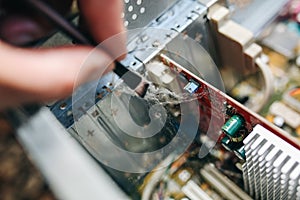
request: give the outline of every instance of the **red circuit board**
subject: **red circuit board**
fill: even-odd
[[[232,108],[233,114],[237,114],[243,117],[245,121],[244,127],[246,130],[246,135],[252,131],[254,126],[258,124],[264,127],[293,146],[299,150],[300,150],[300,145],[298,141],[287,133],[270,123],[262,117],[247,108],[232,98],[195,75],[171,59],[163,55],[160,55],[160,59],[164,64],[168,66],[176,73],[183,75],[187,80],[191,80],[196,81],[200,86],[195,93],[201,94],[198,99],[200,106],[200,122],[199,126],[202,130],[206,131],[209,124],[213,126],[215,130],[216,136],[221,138],[224,134],[219,135],[221,129],[220,124],[224,124],[225,122],[230,116],[226,114],[226,110],[225,106]]]

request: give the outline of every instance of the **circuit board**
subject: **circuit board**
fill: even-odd
[[[69,132],[92,154],[124,190],[134,199],[253,199],[250,195],[245,192],[242,167],[246,159],[244,140],[253,130],[257,125],[262,126],[285,141],[287,145],[291,145],[299,150],[299,144],[289,135],[273,125],[263,118],[252,112],[236,101],[222,92],[196,76],[173,59],[179,60],[177,55],[170,56],[163,50],[152,60],[146,66],[147,70],[146,75],[154,84],[149,90],[144,100],[138,98],[124,85],[117,86],[114,90],[109,90],[106,96],[98,101],[97,105],[87,111],[87,115],[83,116],[69,128]],[[129,112],[135,123],[143,126],[146,133],[150,128],[148,117],[154,120],[151,115],[147,116],[150,107],[154,104],[161,104],[167,111],[166,120],[162,129],[155,136],[147,138],[135,138],[122,129],[123,125],[118,124],[118,116],[124,117],[123,109],[132,98],[136,109]],[[197,106],[189,110],[189,125],[192,126],[198,123],[197,131],[188,145],[184,146],[185,136],[181,135],[181,143],[175,143],[177,149],[165,154],[159,152],[154,156],[160,159],[154,159],[147,155],[143,157],[144,162],[140,163],[130,156],[121,154],[110,147],[102,148],[110,141],[129,152],[143,153],[163,148],[174,140],[179,129],[183,129],[183,134],[188,135],[191,129],[180,128],[181,123],[186,123],[181,117],[188,114],[182,110],[183,104],[194,106],[193,101],[197,102]],[[103,157],[100,152],[108,152],[115,157],[113,162],[124,163],[128,160],[137,164],[144,169],[149,169],[149,172],[130,173],[118,170],[118,166],[112,166],[109,159],[105,157],[107,163],[103,163]],[[119,103],[111,110],[111,104],[114,94],[120,99]],[[160,109],[153,109],[152,114],[162,120]],[[165,76],[172,77],[177,79],[164,83]],[[160,74],[156,72],[164,72]],[[125,126],[129,126],[127,122]]]
[[[299,138],[300,130],[298,121],[300,120],[299,99],[298,95],[300,83],[299,52],[299,43],[300,39],[299,24],[296,17],[297,9],[299,9],[299,1],[291,1],[289,5],[281,11],[280,17],[268,27],[266,29],[259,38],[258,41],[262,46],[266,61],[270,64],[271,74],[269,75],[274,77],[274,81],[272,87],[274,87],[274,92],[267,102],[265,102],[262,109],[257,112],[266,118],[266,119],[287,132],[294,137]],[[232,96],[250,108],[251,108],[253,104],[259,104],[261,98],[264,94],[264,91],[260,84],[260,74],[252,74],[234,87],[229,92]]]
[[[234,100],[195,76],[170,58],[161,53],[160,59],[165,65],[170,67],[174,73],[178,73],[188,81],[187,87],[195,83],[198,88],[194,88],[191,93],[196,95],[199,102],[200,115],[199,134],[197,138],[187,151],[176,160],[168,167],[162,170],[155,170],[147,175],[140,189],[142,195],[142,199],[182,199],[186,198],[195,199],[252,199],[244,190],[243,176],[241,172],[241,168],[246,158],[243,141],[256,125],[262,126],[294,146],[299,150],[299,144],[291,139],[288,135],[270,124],[265,120],[252,113]],[[210,151],[209,155],[205,156],[201,156],[201,145],[207,145],[208,150],[214,138],[218,138],[218,142]],[[208,124],[212,126],[214,130],[209,130]],[[151,187],[152,193],[149,195],[149,187]],[[208,131],[211,131],[216,134],[209,134]]]
[[[263,86],[264,73],[257,69],[246,75],[236,69],[235,73],[240,74],[239,81],[231,88],[227,88],[228,96],[219,84],[214,85],[213,78],[216,73],[207,61],[208,56],[204,49],[214,58],[218,58],[211,39],[209,33],[216,34],[209,24],[208,9],[197,1],[180,1],[152,22],[149,29],[144,30],[128,45],[131,51],[124,63],[137,72],[151,83],[144,99],[140,98],[131,90],[113,73],[109,73],[98,82],[79,88],[77,98],[62,100],[48,107],[65,128],[107,172],[132,199],[152,200],[169,199],[183,200],[214,199],[294,199],[300,196],[297,190],[300,175],[298,154],[300,145],[297,139],[300,129],[299,98],[299,53],[295,50],[300,49],[297,43],[300,34],[291,27],[297,18],[284,15],[271,26],[271,32],[268,28],[255,41],[262,46],[263,53],[258,55],[266,67],[268,64],[275,79],[271,98],[266,102],[261,101],[266,95]],[[245,7],[253,1],[230,1],[232,6]],[[199,50],[188,43],[188,37],[204,47]],[[191,60],[186,59],[179,52],[188,54]],[[158,31],[152,27],[168,29]],[[224,82],[231,80],[227,77],[223,77]],[[289,34],[281,30],[285,28],[289,30]],[[259,110],[252,111],[258,104]],[[293,39],[292,45],[285,45]],[[214,59],[217,64],[223,60]],[[95,90],[89,94],[91,86]],[[248,43],[253,42],[254,38],[250,38]],[[221,9],[221,15],[227,10]],[[182,43],[175,43],[178,38]],[[294,184],[288,185],[289,180]],[[142,50],[152,47],[146,51]],[[221,71],[223,66],[219,66]],[[264,175],[269,179],[264,179]]]

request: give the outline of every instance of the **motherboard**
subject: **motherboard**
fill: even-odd
[[[55,102],[47,107],[64,128],[117,184],[131,199],[154,200],[165,200],[252,199],[300,199],[300,193],[300,51],[300,1],[295,1],[250,1],[225,1],[191,0],[167,1],[125,0],[124,24],[128,29],[128,56],[120,62],[147,80],[150,84],[144,99],[138,96],[113,71],[103,76],[99,80],[82,86],[69,98]],[[257,14],[248,15],[256,9]],[[268,13],[263,9],[268,7]]]

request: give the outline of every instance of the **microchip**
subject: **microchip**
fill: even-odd
[[[184,91],[185,90],[190,93],[192,94],[196,92],[198,90],[199,86],[200,85],[196,82],[192,80],[190,80],[190,82],[184,87]]]

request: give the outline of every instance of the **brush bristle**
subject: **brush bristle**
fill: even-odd
[[[139,85],[136,87],[135,92],[142,98],[144,98],[145,94],[146,95],[149,85],[149,83],[144,81],[141,81]]]

